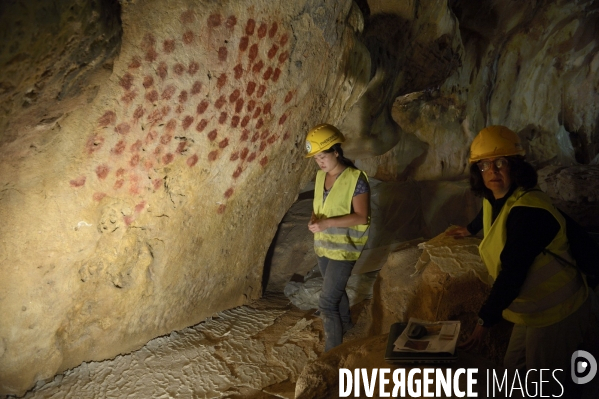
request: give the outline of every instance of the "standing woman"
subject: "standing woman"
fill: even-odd
[[[484,198],[481,213],[466,227],[459,227],[447,233],[456,237],[464,237],[483,230],[484,237],[479,246],[480,255],[494,281],[490,294],[480,310],[478,324],[462,348],[472,349],[480,345],[490,328],[504,318],[514,324],[503,365],[509,370],[530,371],[562,369],[554,376],[559,378],[561,386],[557,385],[550,379],[551,392],[558,396],[565,390],[570,399],[577,390],[570,377],[570,360],[575,351],[588,346],[590,333],[597,330],[597,320],[592,309],[592,298],[583,277],[577,268],[559,259],[573,263],[569,250],[565,218],[553,205],[549,197],[537,187],[537,173],[524,159],[525,152],[516,133],[503,126],[489,126],[480,131],[472,142],[470,154],[470,184],[473,192]]]
[[[341,145],[344,140],[342,133],[334,126],[327,124],[320,124],[309,131],[306,138],[307,157],[313,157],[320,168],[316,177],[312,217],[307,228],[314,234],[314,246],[318,261],[318,265],[324,280],[319,302],[319,306],[325,334],[325,352],[342,343],[344,333],[353,326],[350,314],[350,304],[345,289],[353,267],[358,259],[367,241],[370,222],[370,191],[367,177],[365,173],[357,169],[351,161],[343,156]]]

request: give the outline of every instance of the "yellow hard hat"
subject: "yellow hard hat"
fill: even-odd
[[[519,137],[515,132],[504,126],[497,125],[493,126],[489,126],[481,130],[474,139],[471,145],[469,162],[474,163],[482,159],[498,157],[519,155],[524,156],[526,152],[523,148]]]
[[[335,144],[344,142],[345,140],[343,135],[335,126],[328,124],[319,124],[309,131],[306,138],[306,149],[308,153],[305,157],[311,157],[320,152],[327,150]]]

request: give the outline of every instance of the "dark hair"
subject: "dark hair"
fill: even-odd
[[[352,161],[345,157],[344,157],[340,142],[333,145],[333,146],[328,149],[323,151],[325,153],[330,153],[337,152],[338,154],[338,158],[339,162],[340,162],[347,167],[352,167],[350,168],[358,169],[353,163]]]
[[[530,189],[536,186],[538,181],[537,173],[533,166],[524,160],[524,158],[520,156],[510,156],[504,157],[508,160],[510,169],[510,176],[512,187],[522,187],[525,189]],[[490,199],[494,198],[493,197],[492,191],[485,186],[481,171],[476,162],[470,165],[470,178],[469,178],[471,189],[475,195]]]

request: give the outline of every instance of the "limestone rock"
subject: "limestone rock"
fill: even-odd
[[[598,154],[597,135],[599,60],[596,30],[599,3],[594,1],[482,2],[296,1],[292,2],[172,0],[105,1],[64,0],[58,4],[20,0],[0,3],[2,30],[0,47],[0,267],[3,273],[0,288],[0,393],[21,393],[29,387],[83,361],[103,359],[131,351],[156,336],[197,323],[217,311],[240,305],[262,294],[263,262],[279,222],[316,170],[303,156],[304,134],[311,126],[324,121],[339,125],[347,136],[347,154],[354,158],[372,157],[362,163],[371,176],[415,188],[413,181],[462,180],[467,169],[467,145],[479,129],[490,124],[506,124],[522,136],[530,161],[538,167],[590,162]],[[417,236],[435,236],[451,223],[464,224],[476,209],[476,202],[467,199],[458,214],[460,190],[437,198],[439,185],[431,182],[431,190],[416,189],[403,200],[426,204],[426,208],[390,206],[385,210],[409,209],[403,220]],[[391,234],[403,235],[403,225]]]
[[[22,399],[33,399],[53,397],[65,397],[81,399],[104,397],[121,397],[150,398],[160,396],[189,398],[193,397],[212,398],[220,397],[235,398],[260,398],[259,394],[264,387],[269,387],[268,392],[277,392],[280,397],[293,398],[293,389],[296,381],[306,364],[316,359],[323,350],[321,320],[293,307],[282,295],[268,295],[250,304],[221,312],[201,323],[152,340],[138,350],[99,362],[86,362],[56,377],[50,382],[27,393]]]
[[[490,291],[490,283],[487,272],[479,256],[477,246],[481,239],[473,237],[457,240],[442,233],[433,239],[422,242],[415,241],[406,243],[389,256],[385,264],[379,273],[374,289],[374,300],[371,304],[372,322],[370,329],[371,334],[386,333],[394,322],[407,322],[410,317],[431,321],[448,320],[458,320],[462,321],[461,339],[465,340],[474,328],[479,310]],[[480,350],[489,360],[501,365],[512,326],[504,323],[491,330],[491,335]]]
[[[271,255],[266,258],[263,278],[265,282],[266,290],[282,292],[285,285],[295,273],[303,276],[315,266],[317,261],[314,251],[314,241],[313,234],[307,228],[312,212],[313,199],[309,198],[300,200],[294,203],[284,217],[280,224],[271,245]]]
[[[451,319],[463,313],[475,314],[488,293],[488,275],[478,255],[477,243],[481,240],[471,237],[459,240],[441,235],[416,246],[411,242],[389,256],[379,275],[379,280],[376,287],[381,297],[377,304],[378,324],[373,326],[374,331],[387,331],[391,324],[398,321],[406,321],[411,317],[434,321]]]
[[[597,24],[596,15],[599,4],[590,0],[579,2],[504,2],[494,3],[471,1],[452,2],[449,7],[459,22],[459,29],[452,38],[453,55],[457,56],[459,67],[437,87],[404,93],[396,100],[392,112],[393,118],[405,134],[413,135],[422,144],[421,156],[415,149],[407,152],[413,161],[406,167],[407,160],[401,159],[401,149],[382,155],[377,176],[389,178],[404,178],[410,176],[418,180],[428,180],[435,176],[450,178],[467,172],[468,146],[479,130],[488,125],[503,124],[517,132],[523,140],[527,153],[527,159],[540,168],[547,165],[569,165],[576,162],[587,164],[599,153],[596,133],[599,94],[596,88],[599,81],[599,59],[597,35],[590,33]],[[413,15],[409,10],[404,10],[404,15]],[[372,159],[370,163],[377,165],[377,160]],[[393,163],[390,159],[397,159],[399,163]]]
[[[47,80],[47,94],[63,84],[62,95],[74,97],[61,118],[53,119],[58,111],[45,115],[42,108],[34,110],[33,92],[24,93],[32,107],[26,113],[11,111],[3,123],[0,172],[1,265],[0,312],[4,317],[0,327],[0,393],[23,393],[27,388],[81,362],[108,358],[138,348],[150,339],[196,323],[218,311],[238,306],[261,295],[263,261],[277,225],[299,191],[314,174],[314,166],[304,159],[304,135],[310,125],[339,119],[344,111],[344,101],[336,102],[339,84],[326,76],[340,76],[355,45],[356,29],[360,29],[360,14],[351,1],[251,2],[171,1],[146,0],[121,3],[122,42],[114,42],[97,31],[98,18],[83,19],[56,11],[56,52],[44,50],[49,34],[27,36],[32,45],[15,45],[9,73],[19,73],[19,66],[34,62],[35,68],[22,74],[32,86],[49,75],[43,71],[64,66],[71,72],[51,75],[60,81]],[[73,30],[84,37],[90,56],[87,67],[78,51],[78,37],[69,33]],[[29,2],[30,16],[50,11],[44,4]],[[11,96],[17,102],[27,86],[15,87]],[[3,89],[12,90],[5,82],[19,82],[2,72]],[[105,68],[103,62],[117,51],[119,56]],[[88,3],[74,0],[69,5],[76,10]],[[32,24],[24,15],[22,25]]]
[[[539,187],[550,196],[556,206],[574,218],[578,223],[587,228],[594,231],[599,231],[599,165],[576,165],[578,166],[563,167],[549,166],[539,170]]]
[[[365,21],[363,41],[372,56],[369,69],[363,71],[371,76],[364,90],[340,124],[341,129],[350,133],[350,139],[345,146],[347,154],[359,159],[385,155],[382,161],[375,158],[371,163],[375,166],[381,163],[388,169],[387,174],[380,173],[372,176],[388,181],[388,173],[402,174],[407,165],[418,160],[427,148],[426,143],[414,135],[409,126],[404,126],[397,119],[393,110],[393,102],[399,96],[437,86],[458,68],[460,43],[457,19],[444,2],[421,3],[417,2],[390,4],[383,5],[377,2],[369,2],[371,12]]]

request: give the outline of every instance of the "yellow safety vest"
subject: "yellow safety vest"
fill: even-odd
[[[575,267],[562,265],[553,255],[540,253],[534,260],[518,296],[502,314],[505,319],[517,324],[522,324],[532,327],[544,327],[562,320],[579,308],[586,300],[588,293],[586,284],[581,275]],[[560,225],[560,230],[546,249],[564,258],[573,263],[575,262],[569,254],[569,245],[566,235],[566,222],[562,215],[552,204],[548,196],[537,188],[527,191],[522,188],[517,188],[507,200],[494,222],[492,224],[492,206],[488,200],[483,200],[483,224],[484,238],[479,246],[480,254],[492,278],[496,279],[501,270],[500,255],[505,245],[506,239],[506,223],[510,210],[516,206],[525,206],[545,209],[550,212]]]
[[[332,227],[314,234],[314,248],[317,256],[337,260],[347,260],[354,261],[358,259],[368,239],[368,233],[370,222],[370,215],[367,224],[345,227]],[[322,171],[317,172],[313,205],[314,214],[319,218],[324,217],[328,218],[347,215],[351,213],[352,199],[358,179],[362,171],[348,167],[338,176],[325,200],[323,202],[324,186],[326,173]]]

